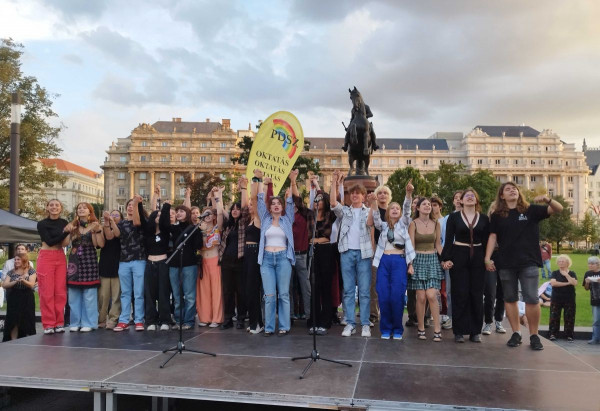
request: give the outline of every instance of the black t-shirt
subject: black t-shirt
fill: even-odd
[[[380,207],[378,207],[382,223],[383,222],[385,222],[386,209],[384,209]],[[379,237],[381,233],[376,227],[374,230],[374,238],[375,244],[378,244]]]
[[[590,297],[592,306],[600,306],[600,282],[590,282]],[[584,280],[582,284],[583,286],[585,283],[585,278],[591,277],[600,276],[600,272],[587,271],[584,276]]]
[[[198,229],[192,234],[192,238],[187,240],[182,250],[183,259],[182,257],[183,267],[197,265],[197,260],[196,253],[202,246],[202,232]],[[193,226],[189,223],[180,223],[175,225],[171,225],[170,228],[171,237],[173,242],[173,249],[175,250],[181,242],[189,236],[193,229]],[[170,261],[169,266],[179,268],[180,256],[178,255]]]
[[[567,286],[559,287],[552,287],[551,301],[560,303],[573,302],[575,301],[575,288],[572,284]],[[557,271],[553,271],[550,278],[562,283],[567,283],[568,281],[565,276],[562,275],[559,270],[555,270]],[[574,278],[577,279],[576,275],[573,271],[569,271],[569,275]]]
[[[229,232],[226,239],[226,246],[222,256],[233,259],[237,259],[238,251],[238,223],[236,222],[232,227]]]
[[[525,213],[520,213],[515,209],[511,209],[506,217],[502,217],[498,214],[492,214],[490,224],[490,232],[496,234],[499,247],[498,255],[498,259],[494,261],[497,268],[502,269],[514,269],[535,266],[542,267],[541,255],[539,247],[539,221],[549,217],[546,205],[530,205]]]

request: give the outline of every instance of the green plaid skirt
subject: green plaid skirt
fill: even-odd
[[[425,290],[430,288],[441,289],[441,282],[445,277],[445,275],[438,260],[436,253],[428,254],[416,253],[416,257],[413,261],[414,275],[408,275],[407,289],[412,290]]]

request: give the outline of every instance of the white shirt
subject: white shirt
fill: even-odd
[[[348,248],[355,250],[360,250],[360,220],[362,209],[361,207],[357,208],[352,208],[353,219],[352,224],[348,232]]]

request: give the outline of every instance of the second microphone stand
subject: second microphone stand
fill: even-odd
[[[310,317],[312,321],[313,348],[309,356],[292,357],[291,361],[306,359],[310,359],[309,363],[307,364],[299,378],[303,379],[310,368],[314,363],[320,360],[347,366],[352,368],[351,364],[339,361],[321,357],[317,347],[316,316],[315,281],[314,266],[313,262],[314,258],[314,247],[315,245],[314,240],[316,232],[316,226],[319,208],[319,196],[316,197],[314,202],[315,208],[314,221],[312,233],[312,241],[309,247],[308,262],[308,270],[311,281],[311,315]]]

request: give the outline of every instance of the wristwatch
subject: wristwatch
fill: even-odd
[[[262,182],[262,179],[261,179],[257,177],[253,177],[252,180],[252,182]]]

